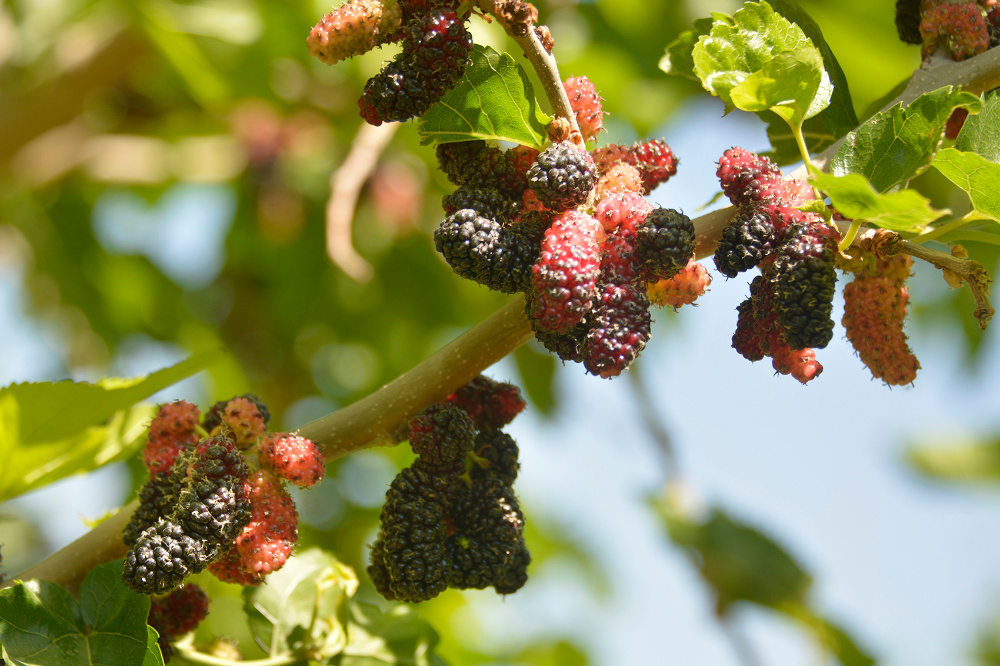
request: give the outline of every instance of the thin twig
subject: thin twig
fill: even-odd
[[[369,281],[373,275],[373,268],[354,248],[352,240],[352,228],[357,203],[362,187],[376,167],[379,157],[394,135],[399,123],[385,123],[379,126],[362,123],[352,143],[351,149],[342,164],[331,176],[331,194],[326,207],[326,234],[327,252],[331,260],[355,281],[362,283]]]
[[[500,21],[511,38],[518,44],[533,67],[542,85],[546,96],[555,114],[567,120],[574,131],[579,132],[579,127],[561,78],[555,58],[545,50],[533,28],[522,34],[508,29],[504,22]],[[481,10],[500,19],[497,5],[503,0],[479,0],[478,5]]]

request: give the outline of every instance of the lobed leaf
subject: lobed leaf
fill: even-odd
[[[217,351],[195,355],[177,364],[146,376],[127,379],[109,378],[94,384],[68,381],[14,384],[0,389],[0,458],[5,462],[0,468],[0,502],[74,473],[90,471],[110,462],[128,457],[143,443],[145,430],[154,410],[147,406],[133,406],[140,400],[207,367],[217,358]]]
[[[129,590],[122,581],[122,562],[118,560],[94,567],[81,585],[79,605],[62,586],[46,581],[16,582],[13,586],[0,590],[0,640],[13,664],[20,666],[115,666],[122,664],[142,664],[146,666],[163,666],[158,647],[154,653],[150,647],[150,634],[146,623],[150,606],[149,596]]]
[[[508,54],[478,44],[473,47],[471,61],[461,82],[420,118],[419,129],[421,146],[478,139],[506,141],[542,149],[547,136],[547,125],[552,119],[540,109],[534,95],[533,87],[524,69]]]
[[[693,50],[694,71],[706,89],[724,100],[727,112],[745,105],[752,107],[743,110],[760,111],[766,109],[765,102],[781,97],[781,91],[788,91],[779,80],[783,78],[776,66],[765,69],[774,58],[786,52],[813,52],[815,57],[791,56],[784,59],[782,63],[785,67],[794,62],[801,62],[796,66],[816,68],[820,83],[815,86],[814,97],[803,104],[800,91],[794,95],[792,107],[802,107],[799,111],[807,117],[814,115],[829,103],[832,88],[828,76],[822,66],[822,57],[802,29],[775,12],[766,2],[746,4],[733,15],[733,24],[716,20],[709,35],[701,36]],[[732,91],[762,69],[757,82],[752,82],[743,87],[734,99]],[[768,93],[764,98],[755,96],[754,91]],[[809,75],[809,81],[815,81],[815,75]]]
[[[694,70],[693,50],[700,37],[709,34],[715,21],[719,20],[731,22],[731,18],[726,15],[713,13],[712,18],[700,18],[693,21],[694,29],[682,32],[679,36],[667,45],[665,53],[658,62],[658,67],[667,74],[682,76],[696,81],[700,81]]]
[[[934,157],[933,166],[956,185],[967,192],[970,198],[974,209],[978,212],[1000,222],[1000,164],[988,160],[982,156],[973,152],[964,152],[951,147],[942,150]]]
[[[262,645],[268,645],[271,656],[299,653],[305,649],[330,658],[341,653],[347,643],[347,600],[357,591],[358,581],[353,569],[341,563],[331,554],[319,548],[310,548],[289,559],[280,570],[269,575],[266,585],[245,588],[243,592],[244,608],[248,616],[251,630]]]
[[[930,201],[914,190],[904,190],[885,194],[877,192],[863,175],[857,174],[850,174],[843,176],[821,174],[814,179],[813,184],[830,198],[831,203],[845,218],[863,221],[884,228],[898,231],[917,232],[935,220],[951,211],[939,210],[930,207]]]
[[[975,153],[994,163],[1000,163],[1000,93],[993,93],[986,98],[978,114],[967,117],[957,138],[954,147],[961,151]]]
[[[850,133],[829,166],[833,175],[860,174],[866,177],[878,192],[882,192],[904,184],[928,167],[940,145],[947,120],[954,109],[960,107],[976,112],[982,106],[979,98],[972,94],[954,90],[951,85],[923,94],[904,108],[901,103],[872,117],[857,130]]]
[[[822,65],[822,59],[818,50],[811,46],[778,54],[732,89],[730,95],[734,105],[743,110],[754,112],[772,111],[781,117],[791,126],[799,126],[803,121],[816,115],[828,105],[832,92],[832,87]]]

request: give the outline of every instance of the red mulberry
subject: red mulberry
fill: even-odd
[[[445,400],[463,409],[473,421],[476,429],[496,429],[508,424],[525,408],[526,404],[517,386],[504,382],[499,382],[480,374],[457,391],[449,395]]]
[[[586,76],[568,78],[563,84],[584,140],[588,141],[596,137],[603,128],[603,112],[600,98],[594,85]]]
[[[183,401],[177,401],[162,406],[150,424],[148,440],[144,452],[144,462],[151,476],[170,470],[180,453],[189,448],[200,439],[195,429],[200,419],[200,413],[196,405]]]
[[[287,560],[297,540],[298,532],[298,516],[293,501],[285,489],[280,479],[267,470],[258,470],[249,479],[251,510],[251,518],[234,541],[241,560],[241,572],[253,577],[258,584],[266,575],[281,568]]]
[[[306,41],[310,55],[329,65],[334,64],[344,59],[368,52],[387,40],[388,36],[398,30],[401,24],[402,13],[398,3],[389,3],[388,7],[379,0],[350,0],[325,16],[311,31]]]
[[[262,442],[258,451],[258,458],[261,466],[271,470],[280,477],[290,481],[297,486],[303,488],[312,487],[322,479],[325,473],[325,459],[323,453],[313,441],[299,436],[280,433],[271,436]]]
[[[688,262],[686,266],[671,278],[659,280],[647,286],[647,296],[652,304],[659,306],[669,306],[678,309],[684,305],[692,304],[705,293],[712,280],[707,270],[703,265],[692,258]]]

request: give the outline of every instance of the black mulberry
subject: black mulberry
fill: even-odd
[[[584,203],[596,183],[596,168],[591,158],[568,142],[562,142],[553,145],[541,152],[528,172],[529,185],[543,204],[554,211],[564,211]]]
[[[745,206],[740,208],[739,213],[723,231],[714,256],[715,265],[720,272],[731,279],[741,272],[757,266],[766,254],[777,245],[775,230],[769,216],[764,212],[755,208]]]
[[[693,224],[687,216],[673,209],[658,208],[650,212],[637,230],[635,245],[636,261],[649,281],[670,278],[684,268],[694,253],[695,243],[695,233]]]

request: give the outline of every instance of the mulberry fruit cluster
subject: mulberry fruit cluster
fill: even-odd
[[[962,2],[956,3],[945,0],[923,0],[920,5],[920,20],[918,30],[922,47],[921,54],[925,60],[937,51],[943,44],[953,60],[960,61],[984,52],[991,46],[991,31],[990,26],[994,25],[987,17],[986,7],[977,2]],[[991,10],[995,11],[993,4],[984,2]],[[913,19],[907,19],[904,24],[911,25]]]
[[[123,531],[123,541],[130,548],[125,558],[123,580],[134,590],[148,594],[163,594],[181,585],[187,576],[209,569],[222,580],[248,585],[260,583],[266,574],[283,566],[297,539],[297,513],[283,483],[287,480],[301,487],[311,487],[321,479],[325,471],[323,455],[312,441],[292,435],[267,432],[268,410],[257,397],[249,394],[215,404],[199,424],[200,412],[196,406],[180,401],[162,406],[152,422],[144,458],[151,477],[139,493],[140,505]],[[259,469],[253,470],[244,454],[255,454]]]
[[[904,254],[885,260],[869,258],[844,290],[845,310],[842,322],[848,337],[861,359],[876,378],[891,386],[900,386],[912,383],[920,366],[919,362],[908,346],[903,327],[907,311],[908,291],[905,282],[909,275],[912,259]]]
[[[530,556],[523,538],[524,520],[512,488],[519,469],[517,444],[501,429],[526,406],[516,387],[480,376],[439,403],[428,408],[409,422],[410,445],[418,457],[410,467],[403,469],[390,486],[381,512],[379,533],[371,549],[368,574],[377,591],[386,599],[417,603],[435,597],[449,587],[463,589],[492,587],[500,594],[511,594],[525,585]]]
[[[832,338],[833,326],[831,315],[836,282],[835,261],[839,234],[819,216],[795,208],[813,197],[811,187],[801,181],[785,178],[770,160],[738,147],[726,151],[720,160],[717,173],[724,192],[738,209],[735,217],[723,231],[714,258],[717,269],[729,278],[759,265],[762,274],[753,281],[750,297],[740,305],[733,347],[747,359],[756,361],[769,356],[776,371],[793,376],[801,382],[808,382],[823,370],[815,358],[814,349],[825,347]]]
[[[464,74],[473,45],[471,34],[465,25],[470,13],[456,14],[459,3],[445,0],[386,2],[379,0],[351,0],[324,17],[311,31],[306,43],[311,54],[329,65],[360,54],[389,42],[401,42],[402,50],[381,71],[367,82],[359,102],[360,114],[365,121],[376,126],[384,122],[403,121],[422,115],[458,83]]]
[[[643,196],[676,173],[677,161],[664,140],[652,140],[627,146],[609,145],[587,152],[571,141],[556,142],[540,152],[520,145],[507,152],[479,141],[439,144],[436,152],[441,169],[459,189],[443,198],[446,217],[434,234],[436,248],[457,274],[503,293],[525,293],[527,312],[538,340],[565,361],[582,362],[589,372],[604,377],[618,376],[637,357],[650,337],[650,289],[655,289],[655,304],[677,307],[693,302],[711,282],[704,267],[692,261],[695,234],[690,219],[675,210],[655,209]],[[584,139],[594,139],[602,126],[603,113],[598,93],[587,77],[575,77],[564,82]]]

